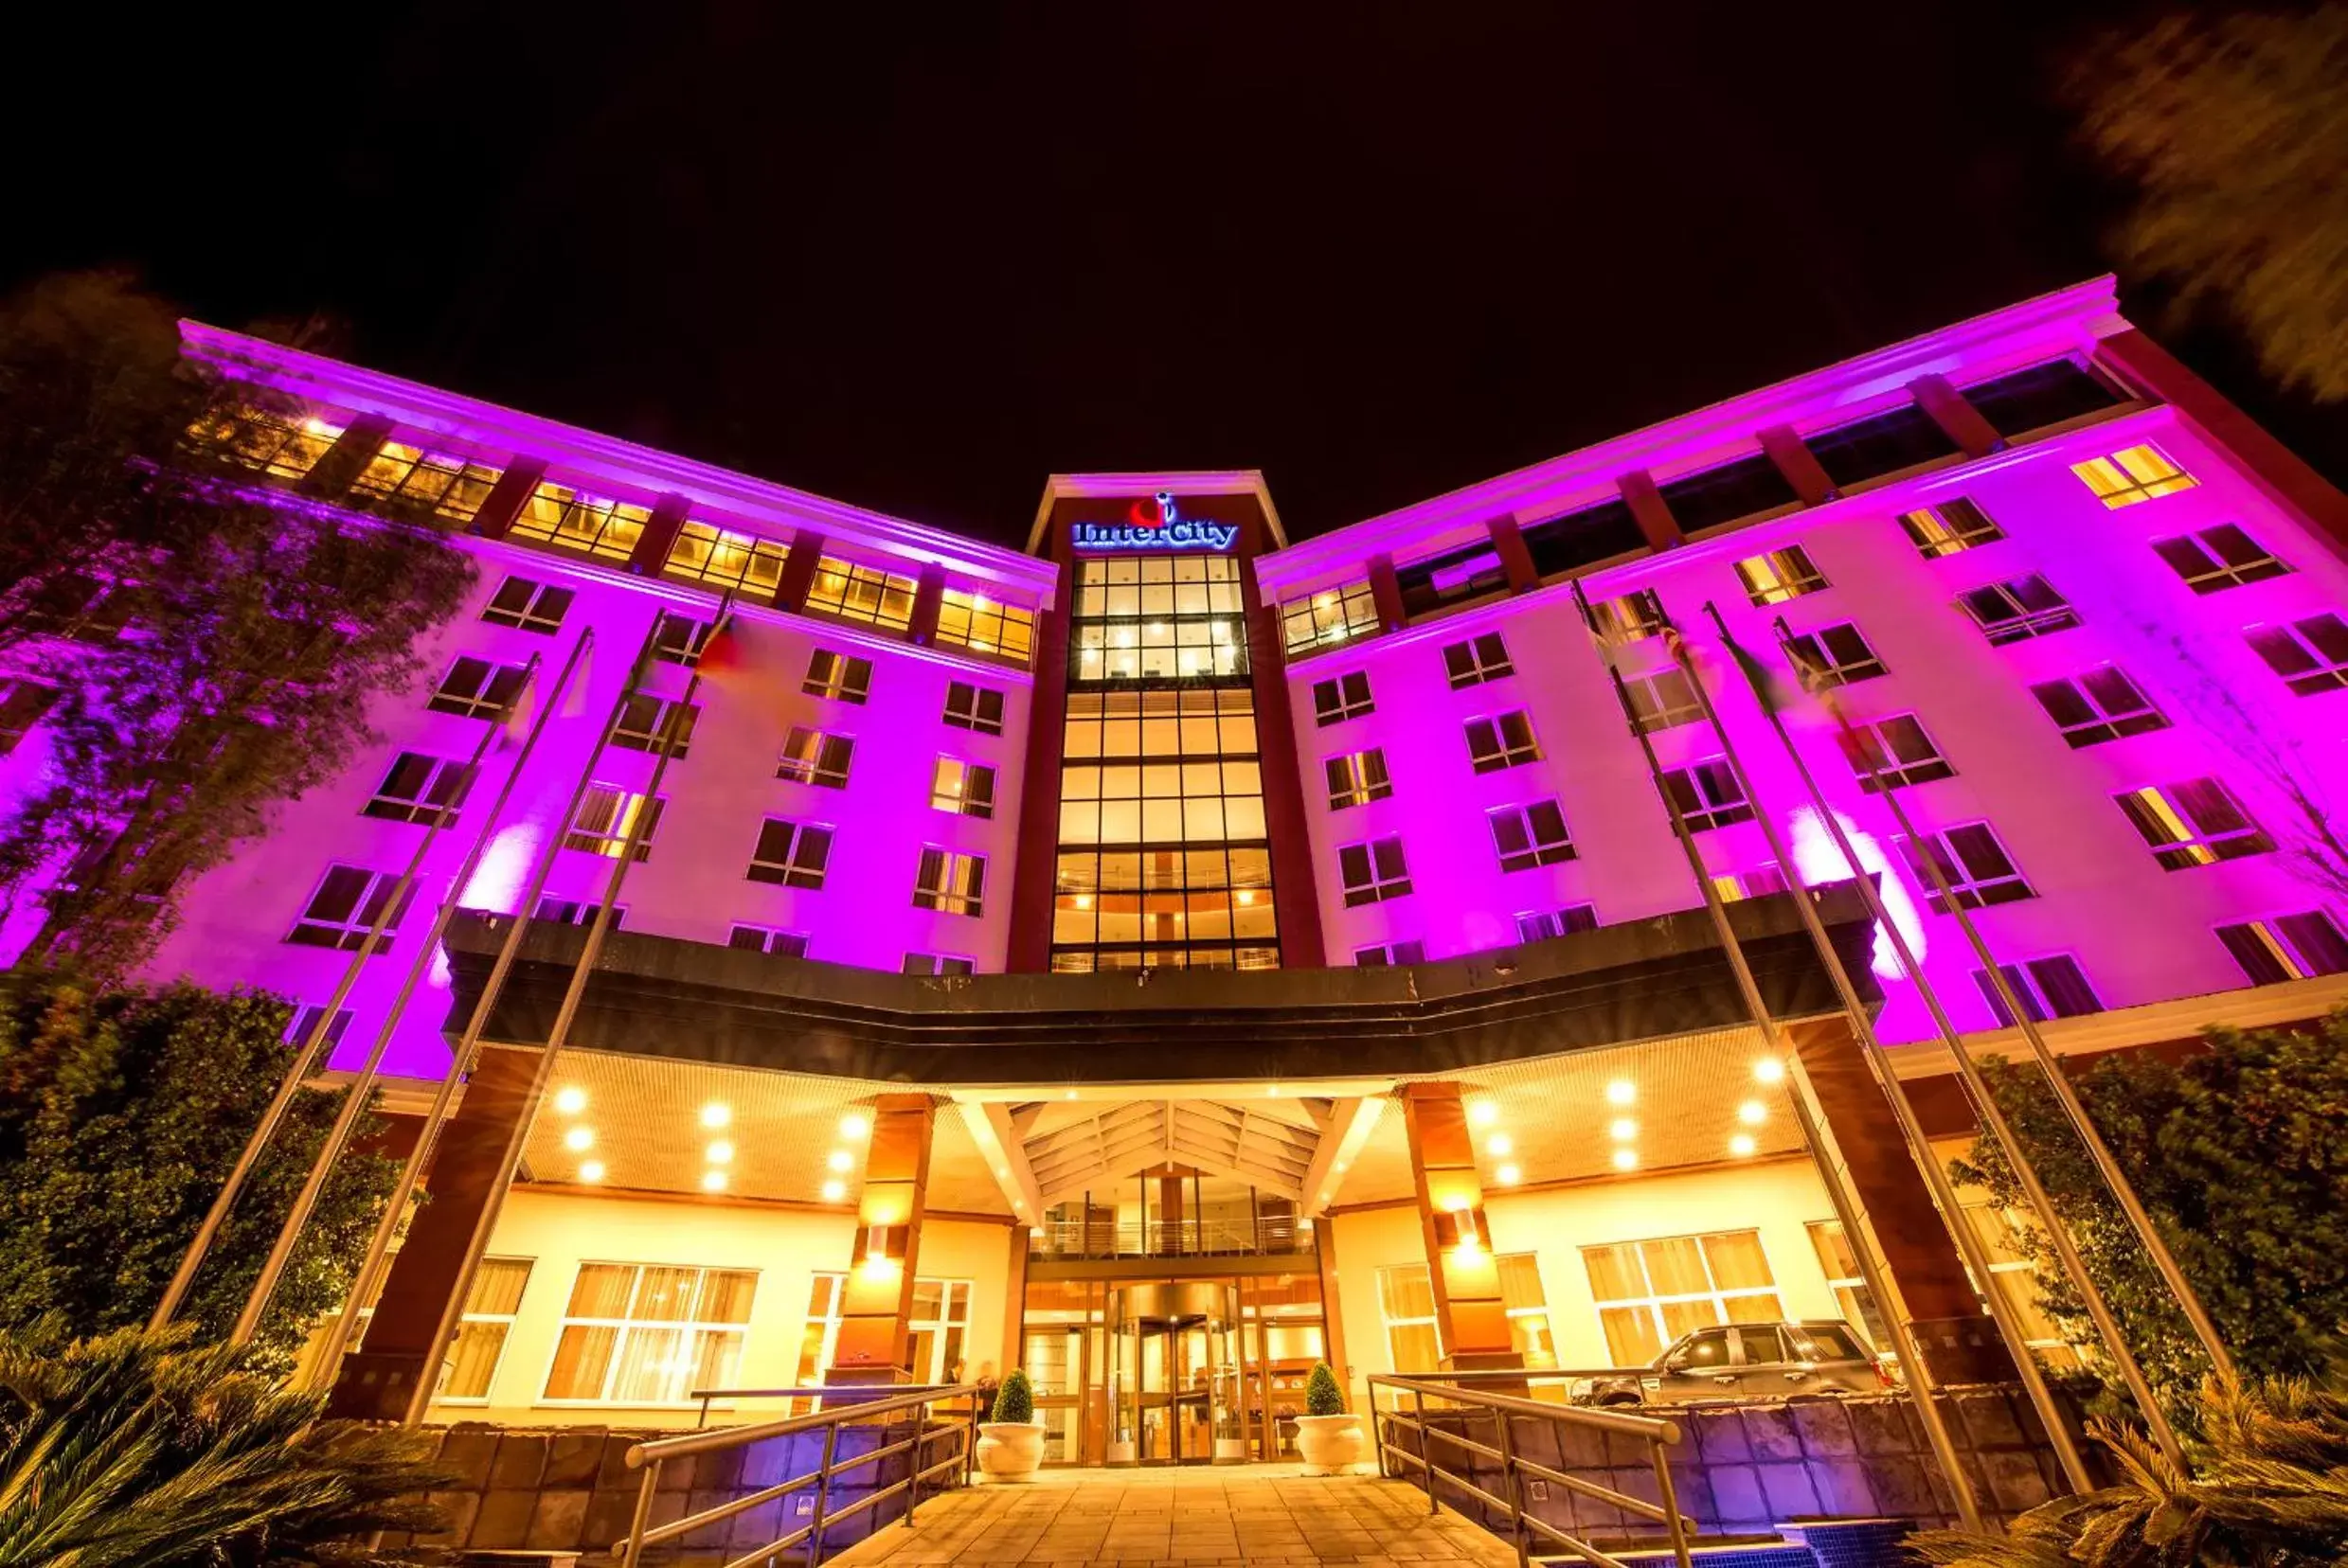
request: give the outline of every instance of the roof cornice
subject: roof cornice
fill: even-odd
[[[1114,498],[1136,497],[1166,492],[1180,495],[1246,494],[1256,498],[1276,548],[1289,548],[1289,541],[1260,470],[1245,470],[1071,473],[1049,475],[1026,546],[1031,556],[1040,550],[1050,513],[1058,501],[1066,498],[1102,497]]]

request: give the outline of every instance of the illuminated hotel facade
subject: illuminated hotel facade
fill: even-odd
[[[1844,877],[1805,788],[1719,633],[1783,678],[1802,660],[1849,722],[1790,728],[1970,1047],[2018,1054],[2017,1039],[1916,859],[1931,853],[2057,1051],[2095,1053],[2321,1015],[2347,995],[2348,940],[2314,848],[2348,725],[2348,502],[2123,320],[2106,280],[2034,300],[1466,489],[1295,543],[1254,472],[1055,476],[1023,551],[1010,550],[192,324],[188,355],[298,408],[211,433],[240,481],[300,506],[437,521],[480,568],[468,605],[436,634],[426,688],[381,699],[378,747],[196,884],[152,971],[326,1002],[422,836],[447,819],[334,1025],[344,1072],[387,1029],[388,1114],[410,1124],[429,1102],[502,941],[526,927],[418,1209],[336,1387],[343,1409],[397,1416],[455,1292],[466,1307],[429,1418],[655,1426],[694,1420],[696,1387],[774,1388],[851,1373],[929,1381],[1026,1365],[1062,1463],[1268,1457],[1285,1452],[1305,1370],[1640,1362],[1691,1327],[1876,1313],[1786,1096],[1811,1096],[1919,1336],[1960,1375],[1996,1365],[1979,1304],[1787,892]],[[1944,1154],[1972,1136],[1945,1045],[1847,887],[1818,898]],[[1801,1059],[1790,1080],[1740,1008],[1666,807],[1669,792]],[[493,822],[514,751],[462,764],[529,679],[548,689],[589,628],[594,640]],[[540,1048],[630,830],[641,837],[575,1026],[540,1091]],[[22,780],[44,765],[36,683],[10,685],[8,767]],[[406,1011],[385,1023],[416,942],[451,897],[465,907]],[[1745,767],[1731,770],[1670,642],[1678,636]],[[679,708],[723,603],[733,652]],[[1990,1285],[2029,1302],[2028,1269],[2003,1251]],[[464,1240],[487,1205],[495,1228],[468,1285]],[[1892,791],[1928,849],[1886,816]]]

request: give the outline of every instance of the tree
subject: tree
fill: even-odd
[[[2082,135],[2103,164],[2139,187],[2115,241],[2126,265],[2177,282],[2179,305],[2217,304],[2241,324],[2267,373],[2325,401],[2348,398],[2348,6],[2336,2],[2288,10],[2181,13],[2098,39],[2071,67],[2068,93],[2080,111]]]
[[[2076,1078],[2078,1095],[2164,1235],[2246,1377],[2308,1377],[2323,1373],[2348,1327],[2348,1167],[2339,1129],[2348,1123],[2348,1011],[2310,1032],[2210,1030],[2202,1049],[2173,1063],[2143,1053],[2115,1053]],[[2207,1367],[2196,1343],[2037,1071],[1986,1062],[1992,1087],[2156,1390],[2180,1423],[2194,1418],[2194,1395]],[[2043,1306],[2070,1339],[2091,1344],[2089,1320],[2041,1235],[2025,1228],[2023,1242],[2039,1267]],[[1995,1147],[1983,1138],[1953,1170],[1959,1180],[1982,1183],[2001,1207],[2022,1208],[2020,1188]]]
[[[212,993],[192,986],[93,995],[65,981],[21,971],[0,996],[0,1329],[57,1319],[80,1334],[145,1323],[283,1073],[295,1049],[284,1041],[290,1005],[259,992]],[[286,1364],[318,1318],[344,1301],[399,1163],[365,1149],[384,1124],[369,1118],[355,1149],[337,1163],[255,1340],[260,1353]],[[339,1093],[307,1090],[298,1096],[198,1279],[185,1315],[218,1336],[231,1327],[339,1103]]]
[[[66,959],[100,981],[131,973],[173,926],[177,891],[264,828],[270,809],[337,774],[374,735],[365,718],[370,698],[416,680],[419,637],[454,612],[472,579],[472,562],[428,527],[299,506],[225,476],[188,431],[218,429],[230,407],[271,402],[269,394],[212,382],[182,362],[170,311],[115,278],[53,279],[0,311],[0,658],[62,678],[46,722],[47,765],[0,835],[0,898],[45,897],[47,921],[24,956],[38,963]]]

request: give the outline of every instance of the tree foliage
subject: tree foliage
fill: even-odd
[[[158,992],[118,991],[91,995],[69,983],[21,972],[0,996],[0,1328],[21,1328],[53,1317],[86,1334],[145,1323],[292,1059],[284,1001],[250,991],[223,995],[183,984]],[[363,1120],[357,1146],[338,1161],[255,1340],[260,1354],[286,1364],[318,1317],[342,1304],[399,1163],[365,1149],[382,1123]],[[340,1101],[336,1092],[302,1091],[197,1278],[185,1316],[219,1336],[232,1325]]]
[[[186,433],[268,395],[211,379],[182,362],[171,311],[117,278],[75,276],[49,280],[0,310],[0,659],[58,687],[46,722],[47,764],[0,835],[0,897],[43,896],[48,918],[27,955],[39,962],[65,957],[100,979],[131,973],[172,927],[176,892],[264,829],[270,809],[339,773],[374,735],[365,718],[370,698],[417,679],[419,636],[454,612],[472,578],[471,561],[427,527],[346,517],[210,472]]]
[[[2081,1098],[2188,1275],[2244,1374],[2252,1377],[2312,1377],[2324,1371],[2348,1327],[2348,1011],[2310,1032],[2211,1030],[2200,1050],[2173,1062],[2143,1053],[2114,1053],[2074,1079]],[[1986,1063],[1994,1091],[2156,1390],[2181,1423],[2195,1418],[2194,1394],[2207,1367],[2197,1343],[2036,1068]],[[2043,1236],[2026,1227],[2023,1239],[2039,1270],[2043,1307],[2075,1342],[2092,1343],[2091,1324]],[[2010,1168],[1986,1137],[1954,1169],[1959,1180],[1981,1182],[2000,1205],[2019,1210],[2024,1201]]]
[[[2326,401],[2348,398],[2348,5],[2333,3],[2262,10],[2182,12],[2096,40],[2072,66],[2069,92],[2080,110],[2084,138],[2106,166],[2135,183],[2139,192],[2115,239],[2127,266],[2176,281],[2180,305],[2218,305],[2243,327],[2267,372]]]

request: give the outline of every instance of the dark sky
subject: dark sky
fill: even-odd
[[[355,7],[172,8],[161,22],[95,4],[41,74],[53,94],[13,135],[0,283],[58,267],[129,263],[190,312],[226,325],[322,311],[343,322],[346,357],[883,509],[1005,541],[1021,537],[1050,471],[1261,466],[1294,534],[1328,528],[2105,269],[2098,240],[2115,197],[2076,162],[2050,89],[2062,53],[2122,2],[2070,14],[2005,0],[1734,4],[1124,5],[906,8],[696,0],[605,7],[389,1]],[[2320,460],[2347,449],[2340,421],[2262,389],[2222,332],[2195,332],[2177,347]]]

